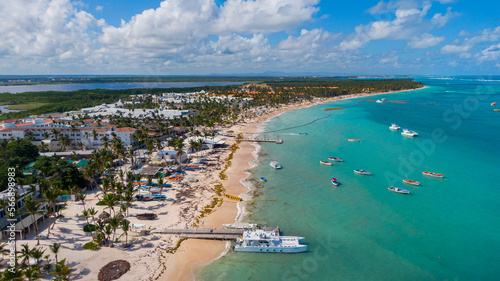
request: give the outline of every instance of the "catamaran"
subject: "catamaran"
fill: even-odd
[[[389,190],[396,193],[405,194],[409,194],[410,192],[410,191],[405,189],[394,187],[388,187],[388,191]]]
[[[431,172],[424,172],[421,174],[428,176],[436,177],[440,178],[444,177],[444,174],[435,173]]]
[[[282,167],[279,162],[275,161],[271,161],[269,165],[274,169],[281,169]]]
[[[307,246],[299,243],[304,243],[305,239],[304,237],[290,236],[280,236],[279,229],[277,228],[272,230],[256,229],[244,231],[240,239],[237,239],[237,243],[234,247],[234,252],[252,252],[275,253],[295,253],[304,252],[307,250]]]

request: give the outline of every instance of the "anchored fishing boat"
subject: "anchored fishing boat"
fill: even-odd
[[[348,139],[349,142],[360,142],[360,139]]]
[[[354,173],[364,175],[372,175],[372,173],[371,172],[360,169],[356,169],[355,171],[354,169]]]
[[[320,161],[320,164],[330,166],[332,166],[332,163],[327,161]]]
[[[404,194],[408,194],[411,192],[408,190],[396,187],[388,187],[388,191],[389,190],[396,193]]]
[[[444,174],[435,173],[431,172],[424,172],[421,174],[428,176],[441,178],[444,177]]]
[[[336,178],[332,178],[331,182],[334,186],[338,186],[339,184],[338,180]]]
[[[416,186],[420,185],[420,182],[408,179],[403,179],[403,183]]]
[[[343,162],[343,159],[342,158],[330,157],[329,156],[329,160],[331,160],[337,162]]]
[[[274,169],[281,169],[282,167],[280,163],[276,161],[271,161],[269,165]]]
[[[263,177],[261,177],[260,180],[264,182],[267,182],[267,179]]]

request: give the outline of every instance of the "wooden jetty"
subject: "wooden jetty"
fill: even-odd
[[[161,229],[151,230],[149,234],[165,234],[178,235],[182,238],[202,239],[217,240],[233,240],[238,238],[244,233],[245,229],[224,228],[220,229],[201,228],[191,229]],[[276,229],[274,228],[263,228],[264,230],[269,231]]]
[[[283,142],[283,140],[281,139],[272,139],[268,140],[254,139],[237,139],[237,141],[255,142],[267,142],[271,143],[282,144]]]
[[[182,238],[204,239],[217,240],[232,240],[240,237],[243,233],[245,229],[220,229],[200,228],[195,229],[161,229],[151,230],[150,234],[167,234],[178,235]]]

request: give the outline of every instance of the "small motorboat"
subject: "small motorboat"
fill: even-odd
[[[338,180],[336,178],[332,178],[331,182],[334,186],[338,186],[339,184]]]
[[[329,156],[329,160],[331,160],[337,162],[343,162],[343,159],[342,158],[330,157]]]
[[[364,175],[372,175],[372,173],[371,172],[360,169],[356,169],[355,171],[354,169],[354,173]]]
[[[404,194],[408,194],[411,192],[408,190],[396,187],[388,187],[388,191],[389,190],[396,193]]]
[[[280,163],[276,161],[271,161],[269,165],[274,169],[281,169],[282,167]]]
[[[492,104],[491,102],[491,106],[496,106],[496,102],[493,102]]]
[[[381,99],[383,100],[376,100],[376,103],[384,103],[385,101],[385,99]]]
[[[403,129],[403,133],[402,131],[401,135],[409,137],[413,137],[418,136],[418,133],[415,132],[411,130],[407,129]]]
[[[420,182],[408,179],[403,179],[403,183],[416,186],[420,185]]]
[[[389,128],[391,130],[400,130],[401,128],[401,127],[394,123],[393,122]]]
[[[308,133],[299,133],[299,135],[308,135]]]
[[[260,177],[260,180],[264,182],[267,182],[267,179],[263,177]]]
[[[360,142],[360,139],[348,139],[349,142]]]
[[[494,111],[498,111],[496,112],[500,111],[500,109],[494,109]]]
[[[320,164],[330,166],[332,166],[332,163],[327,161],[320,161]]]
[[[444,174],[435,173],[431,172],[424,172],[421,174],[428,176],[442,178],[444,177]]]

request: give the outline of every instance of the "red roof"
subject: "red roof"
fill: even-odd
[[[48,119],[44,120],[44,123],[53,123],[53,120],[51,119]]]
[[[131,133],[136,131],[136,129],[129,127],[123,127],[125,128],[120,128],[115,131],[118,133],[122,133],[126,132]]]
[[[24,131],[24,129],[9,128],[7,129],[0,130],[1,133],[9,132],[18,131]]]
[[[15,122],[19,121],[19,119],[9,119],[7,120],[2,121],[5,123],[17,123]]]
[[[29,122],[31,123],[25,123],[17,124],[14,126],[18,127],[25,126],[35,125],[35,123],[33,122]]]

